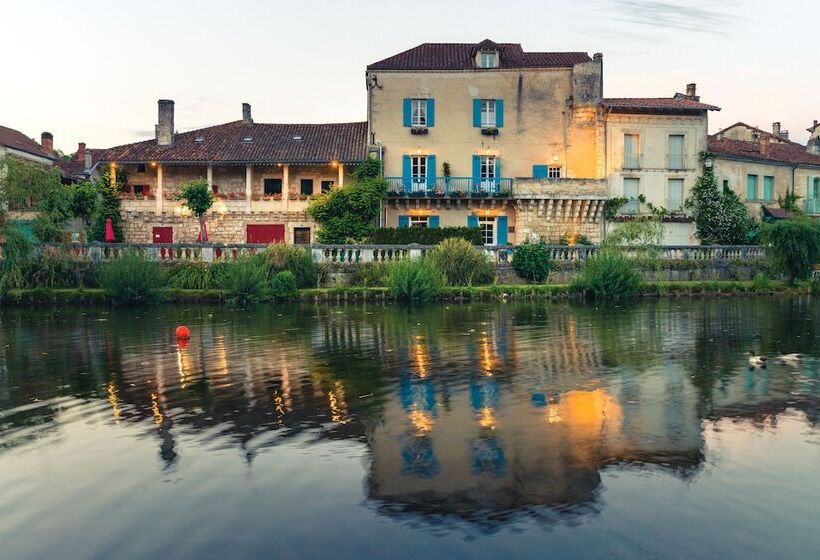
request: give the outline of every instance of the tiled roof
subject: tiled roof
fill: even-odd
[[[756,132],[762,137],[767,137],[771,139],[774,139],[778,142],[796,143],[782,136],[776,137],[774,135],[771,131],[767,131],[740,121],[735,123],[718,131],[713,135],[716,137],[724,133],[727,131],[737,127],[744,127],[752,131]]]
[[[62,172],[64,176],[74,179],[78,179],[87,177],[85,170],[85,161],[65,160],[58,158],[54,163]]]
[[[41,157],[53,159],[53,155],[47,154],[37,142],[18,131],[4,126],[0,126],[0,145]]]
[[[719,156],[723,156],[758,160],[767,162],[816,166],[820,167],[820,156],[807,152],[805,146],[793,142],[775,143],[768,143],[763,154],[760,143],[726,138],[718,138],[717,134],[708,137],[708,147],[709,151]]]
[[[156,161],[162,162],[284,163],[325,163],[335,160],[343,162],[358,162],[366,157],[367,122],[324,124],[268,124],[256,123],[248,124],[237,121],[188,132],[176,134],[172,146],[161,146],[153,139],[107,149],[98,158],[103,161],[140,162]]]
[[[682,97],[673,97],[671,98],[606,98],[602,100],[602,105],[609,108],[626,109],[655,110],[720,111],[719,107],[703,103]]]
[[[577,63],[587,62],[592,60],[586,52],[525,52],[519,43],[494,43],[488,39],[477,44],[467,43],[425,43],[405,51],[369,65],[367,70],[470,70],[476,68],[475,55],[479,49],[499,49],[499,68],[552,68],[571,67]]]

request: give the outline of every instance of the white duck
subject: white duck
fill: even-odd
[[[767,361],[767,356],[756,355],[753,350],[749,350],[748,355],[749,353],[749,363],[750,367],[757,368],[765,368]]]
[[[791,353],[789,354],[781,354],[776,358],[778,362],[791,365],[798,365],[802,361],[803,355],[799,353]]]

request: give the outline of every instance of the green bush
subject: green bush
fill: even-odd
[[[0,261],[0,293],[4,293],[8,290],[24,287],[26,282],[25,273],[32,256],[33,246],[24,233],[20,228],[7,223],[3,229],[3,257]]]
[[[752,287],[756,290],[768,290],[771,286],[771,281],[767,275],[762,272],[758,272],[753,279],[752,283]]]
[[[287,245],[282,243],[270,244],[263,254],[271,276],[282,271],[291,271],[299,288],[304,288],[316,287],[318,275],[317,267],[309,250],[297,245]]]
[[[482,245],[483,242],[480,229],[475,227],[454,227],[432,228],[404,227],[402,228],[380,228],[373,231],[368,238],[367,242],[373,244],[397,244],[401,245],[408,244],[436,245],[449,238],[462,238],[474,245]]]
[[[138,251],[129,251],[120,257],[105,263],[101,267],[99,274],[99,282],[104,291],[117,303],[147,303],[155,301],[159,298],[162,290],[168,286],[168,277],[166,271],[161,263],[148,260]]]
[[[229,300],[242,305],[259,302],[267,298],[269,294],[268,271],[264,260],[251,256],[244,256],[223,266],[218,275],[219,288],[226,290]]]
[[[585,245],[583,246],[593,245],[592,241],[588,237],[584,235],[578,235],[573,237],[565,233],[560,238],[558,244],[563,246],[576,245]]]
[[[820,262],[820,222],[805,218],[782,220],[769,224],[764,224],[761,230],[761,236],[764,243],[768,245],[767,253],[777,271],[785,276],[791,285],[797,279],[809,278],[813,263]]]
[[[639,294],[642,283],[642,279],[633,262],[621,253],[614,251],[602,251],[585,259],[580,273],[572,283],[572,290],[592,295],[596,300],[609,301],[615,301],[631,298]]]
[[[38,258],[30,260],[29,265],[26,271],[27,285],[34,288],[85,288],[97,286],[97,265],[92,261],[78,258],[60,249],[45,248]]]
[[[297,295],[298,291],[297,283],[295,275],[289,270],[285,270],[277,273],[271,278],[271,292],[273,296],[279,299],[289,299],[294,297]]]
[[[354,267],[351,276],[351,285],[359,287],[373,287],[386,286],[389,273],[389,267],[388,263],[380,262],[374,262],[370,263],[361,263]]]
[[[212,272],[219,265],[208,265],[204,263],[181,263],[172,267],[169,272],[170,287],[178,289],[198,289],[196,290],[210,289],[216,287]]]
[[[428,252],[425,259],[441,272],[447,285],[458,286],[478,285],[490,283],[495,279],[495,273],[493,267],[488,261],[483,251],[477,248],[464,239],[456,238],[443,240],[437,247]]]
[[[542,242],[536,243],[525,243],[516,247],[513,254],[512,265],[519,277],[536,282],[543,282],[547,277],[550,270],[550,254],[546,244]]]
[[[444,278],[439,270],[424,260],[403,260],[390,264],[387,284],[393,296],[399,299],[415,301],[428,301],[438,296],[444,284]]]

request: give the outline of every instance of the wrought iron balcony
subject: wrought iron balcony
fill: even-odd
[[[387,177],[389,198],[509,198],[512,193],[512,178],[486,178],[478,179],[470,177],[439,177],[435,179],[396,177]]]

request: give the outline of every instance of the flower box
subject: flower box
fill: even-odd
[[[496,127],[487,127],[481,129],[481,134],[487,136],[497,136],[499,132],[498,128]]]
[[[412,135],[427,135],[428,133],[428,129],[425,125],[424,127],[420,126],[415,126],[417,127],[411,127],[410,131]]]
[[[258,193],[253,193],[251,197],[253,201],[258,201],[262,199],[262,195]]]

